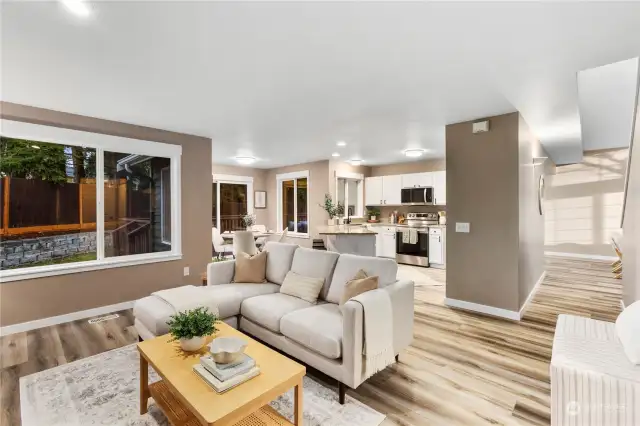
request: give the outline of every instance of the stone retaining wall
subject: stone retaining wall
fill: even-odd
[[[86,232],[80,233],[42,237],[18,240],[6,240],[0,242],[0,267],[3,269],[20,265],[44,261],[49,259],[66,257],[80,253],[96,252],[96,232]]]

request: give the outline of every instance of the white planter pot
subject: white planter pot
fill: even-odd
[[[339,225],[343,225],[344,223],[344,218],[338,218],[338,223]]]
[[[180,343],[181,347],[184,351],[190,352],[197,351],[203,347],[205,342],[205,337],[199,336],[200,337],[195,337],[188,339],[180,339]]]
[[[328,224],[329,226],[333,226],[336,225],[336,219],[334,218],[332,219],[328,219]]]
[[[373,215],[375,216],[370,216],[370,220],[375,221],[377,217],[378,216]]]

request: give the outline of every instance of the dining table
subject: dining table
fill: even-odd
[[[253,231],[253,235],[254,239],[270,237],[271,236],[282,235],[282,232],[269,231],[263,232]],[[235,231],[226,231],[220,234],[224,240],[231,241],[232,241],[235,233]]]

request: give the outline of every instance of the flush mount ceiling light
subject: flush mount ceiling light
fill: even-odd
[[[339,141],[335,144],[338,145],[336,146],[343,147],[347,145],[345,141]]]
[[[256,158],[255,157],[245,156],[237,156],[233,158],[240,164],[244,165],[248,165],[253,164],[256,160]]]
[[[419,157],[423,155],[426,151],[427,150],[421,149],[410,149],[403,152],[406,157]]]
[[[356,159],[353,159],[349,161],[352,166],[360,166],[362,164],[363,160]]]
[[[340,157],[340,154],[338,152],[334,152],[333,154],[332,152],[332,157]]]
[[[91,10],[87,4],[84,0],[60,0],[63,5],[72,13],[80,17],[87,17],[91,15]]]

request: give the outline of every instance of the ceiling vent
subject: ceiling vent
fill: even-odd
[[[474,134],[488,132],[489,130],[489,122],[490,121],[486,120],[485,121],[477,122],[473,123],[472,128],[472,130]]]

